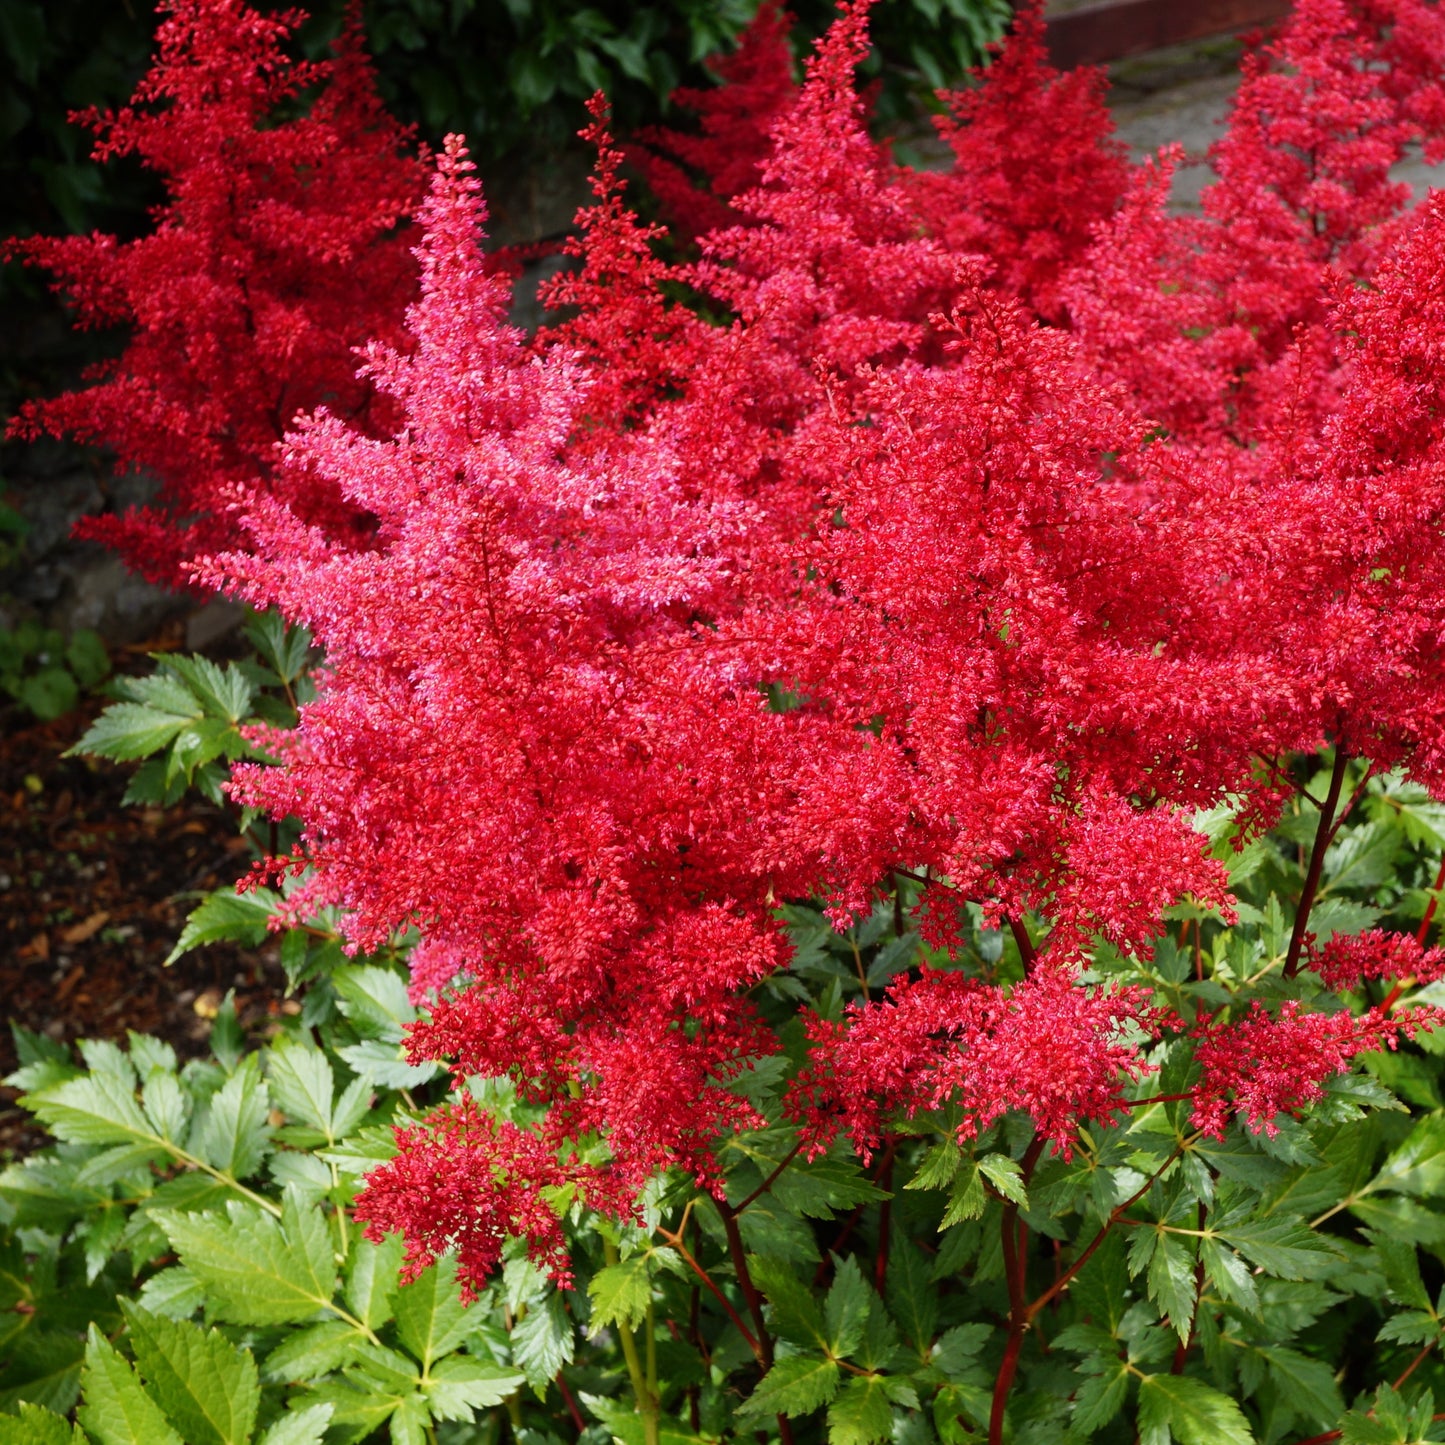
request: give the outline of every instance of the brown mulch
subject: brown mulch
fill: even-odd
[[[233,881],[246,871],[250,855],[232,816],[191,795],[168,811],[120,805],[132,768],[91,759],[64,757],[104,703],[92,698],[78,711],[52,723],[36,723],[12,708],[0,714],[0,1077],[17,1067],[8,1019],[65,1042],[93,1036],[123,1040],[128,1029],[168,1040],[183,1057],[204,1052],[215,1011],[232,988],[242,1026],[254,1031],[283,1010],[284,979],[273,944],[254,951],[223,944],[196,949],[166,969],[164,961],[200,894]],[[43,1139],[8,1089],[0,1089],[0,1156],[32,1147]]]

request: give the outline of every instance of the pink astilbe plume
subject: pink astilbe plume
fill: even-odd
[[[343,500],[334,488],[278,469],[276,447],[296,416],[322,402],[365,427],[383,427],[389,418],[368,384],[357,379],[353,349],[371,337],[393,338],[415,279],[401,224],[419,198],[423,174],[406,134],[381,107],[354,18],[326,62],[293,62],[284,47],[302,19],[299,11],[262,16],[238,0],[173,0],[158,35],[158,58],[128,108],[86,118],[98,136],[97,157],[134,155],[165,182],[166,196],[151,233],[126,243],[101,235],[15,242],[12,252],[50,272],[86,327],[129,326],[126,350],[82,389],[26,406],[11,427],[16,435],[61,434],[111,447],[119,469],[142,468],[162,483],[156,506],[81,521],[77,533],[112,545],[134,569],[168,586],[182,583],[185,561],[240,540],[228,507],[234,488],[278,489],[305,519],[354,544],[371,529],[364,509]],[[303,93],[318,92],[303,115],[278,119]]]

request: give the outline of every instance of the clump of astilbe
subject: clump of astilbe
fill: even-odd
[[[954,154],[948,170],[907,173],[902,177],[925,229],[953,254],[982,254],[992,260],[999,284],[1051,322],[1063,318],[1060,280],[1088,246],[1093,228],[1116,211],[1127,185],[1127,156],[1104,103],[1105,77],[1099,69],[1084,66],[1062,74],[1047,63],[1042,0],[1032,0],[1017,10],[1009,38],[991,47],[997,58],[973,76],[972,86],[939,95],[948,109],[934,123]]]
[[[1229,916],[1224,870],[1189,824],[1189,810],[1250,793],[1258,757],[1340,742],[1338,771],[1380,734],[1317,669],[1358,570],[1374,591],[1350,624],[1384,653],[1382,551],[1404,534],[1320,549],[1310,524],[1323,497],[1359,513],[1371,494],[1342,434],[1311,442],[1299,419],[1252,449],[1170,444],[1121,378],[1101,374],[1088,341],[1048,327],[981,261],[957,262],[923,236],[863,126],[851,70],[866,52],[866,6],[849,6],[812,60],[795,106],[771,124],[774,151],[736,207],[753,223],[703,239],[703,261],[680,273],[658,262],[617,190],[616,155],[598,119],[598,204],[585,218],[582,273],[563,288],[579,313],[531,349],[503,321],[507,295],[480,255],[480,203],[459,143],[450,143],[422,216],[422,290],[403,348],[373,347],[364,374],[405,421],[385,440],[323,413],[289,440],[287,474],[319,478],[379,519],[375,549],[348,554],[273,498],[250,506],[253,557],[227,557],[207,573],[306,622],[327,651],[328,673],[278,771],[242,770],[245,800],[302,819],[311,856],[363,946],[409,918],[423,922],[426,979],[469,979],[412,1038],[413,1057],[451,1056],[460,1075],[507,1075],[542,1112],[536,1135],[560,1159],[583,1134],[607,1140],[615,1201],[667,1166],[716,1188],[712,1143],[758,1117],[730,1084],[776,1040],[740,996],[786,958],[772,909],[777,897],[823,896],[842,924],[900,867],[1011,928],[1028,981],[960,995],[989,1015],[909,1053],[896,998],[865,1003],[820,1033],[813,1116],[823,1128],[828,1054],[857,1076],[849,1129],[866,1148],[894,1113],[953,1104],[979,1129],[1010,1107],[1029,1115],[1039,1140],[1068,1150],[1079,1122],[1115,1116],[1162,1020],[1141,997],[1076,980],[1094,937],[1141,957],[1168,906],[1184,894]],[[1418,238],[1375,309],[1336,324],[1383,335],[1432,254]],[[674,314],[659,288],[679,276],[727,301],[735,322],[707,328]],[[406,1216],[407,1189],[384,1185],[370,1218],[440,1239],[447,1230]],[[1279,1109],[1295,1109],[1359,1049],[1323,1049]],[[1244,564],[1249,536],[1276,536],[1293,563],[1282,579]],[[1074,1067],[1046,1076],[1027,1061],[1059,1029],[1076,1040]],[[1383,357],[1353,380],[1360,414],[1398,382]],[[1424,488],[1399,523],[1428,537],[1434,496]],[[1433,747],[1422,712],[1388,761]],[[1215,1111],[1240,1081],[1221,1066],[1208,1090]],[[795,705],[769,710],[768,683],[791,689]],[[1037,943],[1023,921],[1032,912],[1049,922]]]
[[[1129,197],[1082,263],[1062,281],[1062,295],[1073,325],[1109,373],[1124,380],[1141,404],[1179,439],[1245,446],[1309,409],[1315,426],[1335,405],[1334,387],[1344,360],[1330,312],[1332,275],[1339,272],[1367,281],[1391,247],[1410,191],[1388,174],[1411,145],[1439,146],[1440,88],[1445,76],[1445,34],[1433,9],[1402,0],[1355,6],[1343,0],[1309,0],[1296,6],[1273,41],[1248,54],[1225,134],[1210,151],[1215,178],[1201,193],[1202,216],[1165,214],[1169,174],[1182,157],[1167,155],[1162,176],[1147,168],[1134,176]]]
[[[745,1060],[771,1048],[736,993],[778,966],[782,943],[757,877],[688,759],[703,728],[716,726],[717,697],[698,690],[689,617],[721,608],[728,570],[717,559],[740,520],[727,505],[679,496],[666,439],[639,433],[627,448],[568,447],[590,410],[588,381],[575,356],[560,347],[538,357],[504,320],[509,295],[480,252],[482,207],[464,150],[450,140],[421,214],[421,300],[409,310],[407,348],[371,347],[366,376],[406,419],[396,438],[374,439],[324,412],[291,438],[285,465],[329,481],[379,519],[375,548],[347,553],[273,499],[258,499],[249,513],[255,557],[235,553],[220,563],[249,596],[305,620],[327,652],[328,680],[285,753],[285,770],[239,770],[237,785],[252,804],[303,817],[318,873],[355,911],[352,936],[366,944],[404,917],[426,917],[433,949],[477,980],[478,992],[437,1004],[434,1046],[461,1054],[471,1071],[518,1076],[554,1106],[545,1133],[555,1145],[597,1127],[612,1141],[615,1174],[635,1191],[660,1163],[681,1163],[707,1178],[718,1124],[756,1118],[727,1086]],[[540,1080],[532,1040],[561,1032],[570,1045]],[[353,606],[364,594],[369,622],[358,631]],[[763,700],[751,691],[740,706],[760,715]]]
[[[1433,122],[1439,27],[1412,5],[1309,0],[1251,68],[1201,221],[1168,215],[1169,156],[1121,186],[1096,87],[1042,65],[1036,13],[987,94],[960,105],[953,195],[977,197],[987,236],[949,232],[940,190],[904,185],[867,133],[852,73],[867,50],[867,4],[855,0],[816,51],[793,103],[758,122],[770,145],[727,228],[701,237],[697,263],[663,263],[625,199],[601,101],[593,105],[597,203],[583,213],[579,272],[553,291],[575,313],[530,342],[505,322],[509,294],[481,252],[484,209],[461,141],[449,140],[418,218],[420,291],[400,335],[370,346],[361,378],[394,421],[384,430],[323,409],[289,433],[273,487],[245,500],[245,545],[201,564],[197,575],[309,625],[327,665],[293,735],[266,739],[282,766],[238,768],[234,789],[247,804],[299,819],[317,897],[343,905],[358,948],[416,925],[412,1061],[447,1058],[461,1098],[429,1128],[407,1124],[359,1203],[371,1234],[403,1230],[413,1271],[455,1244],[469,1288],[497,1266],[509,1234],[565,1279],[559,1210],[575,1202],[624,1224],[661,1171],[724,1231],[760,1367],[774,1365],[720,1148],[733,1134],[791,1117],[798,1155],[882,1151],[886,1172],[908,1132],[937,1132],[956,1159],[988,1138],[1011,1150],[994,1198],[955,1185],[961,1219],[992,1208],[1006,1279],[988,1439],[1003,1441],[1012,1380],[1036,1319],[1183,1155],[1227,1132],[1252,1161],[1229,1175],[1196,1157],[1161,1185],[1159,1237],[1210,1238],[1202,1215],[1265,1169],[1253,1147],[1328,1098],[1334,1078],[1436,1018],[1394,1011],[1398,991],[1360,1016],[1330,992],[1433,975],[1438,959],[1387,934],[1305,950],[1327,860],[1356,798],[1386,768],[1445,792],[1445,600],[1431,550],[1445,522],[1445,202],[1400,222],[1388,161]],[[1251,925],[1195,811],[1232,811],[1244,843],[1298,798],[1315,809],[1293,921],[1243,962],[1202,942]],[[890,901],[903,951],[877,978],[856,946],[857,993],[809,994],[777,907],[818,901],[838,932]],[[1050,1168],[1048,1189],[1091,1189],[1100,1231],[1029,1300],[1030,1229],[1020,1198]],[[1058,164],[1011,168],[998,123],[1008,112],[1075,124]],[[295,500],[310,485],[376,520],[371,546],[351,550]],[[1206,1290],[1204,1254],[1166,1281],[1184,1366]],[[1154,1172],[1131,1197],[1140,1131],[1109,1133],[1136,1105],[1169,1110]],[[1195,922],[1194,972],[1164,945],[1165,917],[1182,898]],[[517,1109],[497,1119],[466,1095],[476,1078],[507,1081]],[[1090,154],[1101,164],[1080,219],[1059,198]],[[725,306],[726,324],[706,325],[677,300],[689,290]],[[1299,783],[1304,758],[1333,751],[1319,794]],[[907,953],[910,903],[934,952]],[[1391,53],[1418,83],[1404,88],[1375,62]]]
[[[731,202],[758,183],[760,168],[772,151],[770,125],[795,102],[798,91],[789,36],[792,18],[777,0],[765,0],[738,38],[736,50],[707,62],[721,84],[707,90],[684,88],[673,93],[672,101],[697,116],[697,132],[658,126],[641,130],[628,150],[679,236],[690,240],[744,221]]]
[[[419,200],[425,175],[407,133],[383,110],[354,17],[327,61],[293,62],[285,50],[301,13],[258,14],[239,0],[174,0],[158,33],[158,57],[127,108],[81,117],[98,135],[97,158],[132,155],[162,179],[166,194],[152,231],[130,242],[103,235],[14,242],[10,252],[49,271],[85,327],[129,327],[126,349],[81,389],[27,405],[12,425],[13,435],[59,434],[110,447],[119,470],[143,469],[161,482],[156,505],[82,520],[76,533],[110,545],[135,569],[166,586],[182,583],[184,561],[236,543],[240,536],[228,511],[234,489],[279,489],[299,515],[354,545],[370,535],[369,517],[316,478],[283,482],[275,450],[296,417],[323,402],[367,431],[385,430],[392,418],[357,373],[353,349],[369,338],[393,338],[416,281],[404,221]],[[292,114],[303,94],[312,97],[301,114]]]

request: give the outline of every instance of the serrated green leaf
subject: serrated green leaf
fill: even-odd
[[[78,1412],[79,1424],[103,1445],[185,1445],[158,1405],[145,1391],[131,1366],[119,1355],[92,1323],[89,1332],[82,1381],[83,1403]]]
[[[575,1351],[575,1330],[559,1294],[553,1289],[540,1303],[535,1303],[513,1326],[510,1335],[513,1362],[535,1389],[544,1390],[562,1367],[573,1359]]]
[[[1238,1403],[1191,1375],[1144,1375],[1139,1386],[1139,1411],[1140,1445],[1168,1445],[1171,1440],[1178,1445],[1255,1445],[1254,1437]]]
[[[0,1445],[87,1445],[79,1426],[73,1426],[61,1416],[49,1410],[27,1403],[21,1403],[18,1408],[18,1418],[0,1415]]]
[[[117,761],[133,761],[148,757],[166,747],[186,728],[202,717],[202,709],[193,698],[184,711],[175,712],[135,702],[117,702],[106,708],[66,756],[85,755],[104,757]]]
[[[308,1406],[285,1416],[271,1425],[255,1445],[323,1445],[325,1434],[333,1413],[333,1406],[328,1403]]]
[[[23,1098],[22,1103],[61,1141],[80,1144],[106,1144],[144,1142],[159,1144],[163,1142],[144,1116],[135,1096],[133,1086],[123,1078],[110,1073],[94,1073],[69,1080]]]
[[[398,1233],[390,1233],[379,1245],[364,1239],[357,1241],[353,1248],[346,1288],[346,1299],[351,1312],[367,1326],[374,1329],[391,1316],[390,1303],[399,1285],[399,1273],[404,1251],[403,1237]]]
[[[1303,1226],[1286,1221],[1257,1221],[1243,1220],[1220,1228],[1220,1238],[1238,1250],[1252,1263],[1272,1275],[1285,1279],[1301,1280],[1316,1277],[1328,1271],[1338,1257],[1328,1241]]]
[[[863,1277],[856,1260],[850,1256],[835,1262],[834,1278],[824,1302],[825,1327],[827,1331],[829,1352],[835,1357],[846,1357],[854,1351],[861,1340],[865,1323],[874,1298],[873,1292]]]
[[[194,655],[188,657],[173,654],[164,658],[162,665],[169,671],[178,675],[210,716],[233,724],[240,722],[249,715],[256,691],[254,685],[233,662],[224,669],[204,656]]]
[[[1282,1401],[1299,1416],[1322,1426],[1334,1425],[1344,1412],[1344,1401],[1329,1363],[1283,1346],[1263,1346],[1259,1351],[1269,1364],[1271,1378]]]
[[[1195,1261],[1193,1249],[1179,1235],[1160,1232],[1148,1266],[1148,1292],[1181,1340],[1186,1341],[1190,1335],[1196,1300]]]
[[[522,1373],[461,1356],[450,1356],[437,1364],[423,1390],[432,1414],[436,1419],[455,1420],[471,1420],[476,1410],[499,1404],[526,1382]]]
[[[871,1445],[890,1438],[892,1433],[893,1411],[883,1379],[875,1375],[850,1378],[829,1406],[827,1416],[829,1445]]]
[[[652,1291],[649,1263],[645,1252],[639,1252],[616,1264],[606,1266],[594,1275],[587,1288],[592,1304],[589,1332],[594,1335],[608,1324],[619,1323],[626,1328],[634,1328],[644,1318]]]
[[[752,1395],[739,1409],[739,1415],[764,1416],[783,1414],[792,1417],[807,1414],[830,1401],[837,1392],[839,1380],[839,1367],[834,1361],[811,1355],[795,1355],[778,1360],[764,1377]]]
[[[358,1358],[359,1348],[367,1343],[367,1337],[348,1322],[332,1319],[288,1332],[279,1344],[265,1358],[263,1372],[268,1381],[292,1384],[318,1379],[341,1369]]]
[[[271,1148],[270,1103],[265,1080],[261,1078],[258,1057],[253,1054],[247,1056],[212,1099],[198,1131],[196,1150],[211,1166],[235,1178],[244,1179],[255,1174]]]
[[[341,1011],[364,1033],[370,1033],[387,1043],[400,1044],[407,1027],[415,1021],[416,1012],[408,997],[406,983],[397,973],[376,965],[349,965],[335,970],[331,981],[336,990]]]
[[[1027,1192],[1022,1182],[1022,1168],[1018,1162],[1004,1155],[993,1153],[978,1159],[978,1170],[1004,1198],[1023,1207],[1027,1208]]]
[[[276,1106],[289,1117],[309,1125],[327,1137],[327,1142],[334,1142],[335,1136],[332,1131],[332,1104],[335,1085],[334,1074],[326,1054],[320,1049],[292,1040],[282,1040],[272,1047],[268,1060],[267,1075],[271,1094]]]
[[[1128,1361],[1121,1357],[1117,1349],[1111,1348],[1082,1363],[1080,1368],[1089,1372],[1089,1377],[1076,1393],[1073,1420],[1076,1430],[1086,1437],[1101,1429],[1118,1415],[1127,1397],[1130,1374]]]
[[[792,1343],[822,1348],[827,1344],[822,1310],[812,1291],[793,1269],[778,1261],[753,1256],[748,1261],[751,1276],[770,1307],[770,1321],[773,1334]]]
[[[1433,1113],[1419,1119],[1405,1140],[1391,1153],[1367,1187],[1370,1191],[1383,1190],[1417,1196],[1437,1196],[1445,1191],[1445,1113]]]
[[[235,942],[250,948],[259,947],[268,937],[268,921],[279,905],[281,899],[270,889],[258,888],[247,894],[238,894],[232,889],[219,889],[208,896],[189,916],[175,945],[163,963],[169,965],[194,948],[222,941]]]
[[[187,1319],[205,1303],[205,1294],[200,1284],[190,1272],[182,1266],[173,1266],[162,1270],[148,1280],[142,1287],[138,1297],[139,1304],[150,1312],[172,1319]]]
[[[452,1255],[442,1257],[396,1293],[394,1307],[398,1334],[403,1344],[425,1367],[456,1348],[466,1337],[474,1322],[467,1307],[461,1302],[456,1277],[456,1261]]]
[[[293,1190],[287,1190],[282,1223],[253,1205],[230,1202],[225,1217],[157,1211],[154,1216],[184,1264],[202,1285],[217,1317],[236,1324],[269,1325],[305,1321],[332,1303],[336,1287],[336,1273],[328,1226],[318,1207],[300,1205]]]
[[[248,1445],[260,1400],[258,1372],[250,1350],[238,1349],[216,1330],[153,1315],[123,1299],[120,1304],[129,1326],[129,1337],[139,1370],[151,1394],[160,1403],[168,1418],[183,1431],[188,1445]]]

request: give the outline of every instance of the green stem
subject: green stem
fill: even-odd
[[[632,1329],[618,1320],[617,1329],[634,1397],[636,1411],[642,1417],[645,1445],[660,1445],[660,1414],[657,1393],[649,1386],[649,1374],[644,1368]],[[656,1376],[655,1345],[652,1329],[652,1308],[649,1301],[648,1314],[649,1336],[647,1343],[652,1379]],[[616,1244],[604,1237],[603,1242],[604,1259],[607,1265],[614,1266],[621,1262]]]

